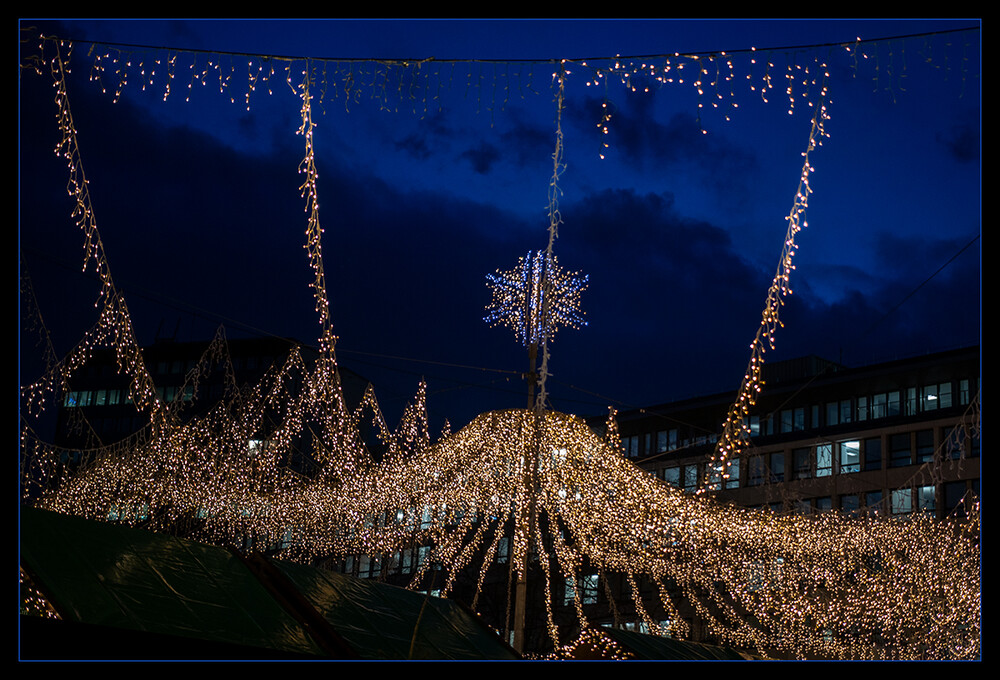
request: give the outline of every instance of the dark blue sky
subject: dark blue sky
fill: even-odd
[[[237,58],[219,53],[325,58],[509,59],[513,62],[425,63],[421,91],[370,76],[372,64],[326,63],[328,88],[314,108],[325,263],[341,364],[371,378],[390,418],[427,376],[431,412],[461,425],[482,410],[525,405],[525,389],[516,375],[528,362],[512,332],[483,324],[487,273],[512,267],[521,254],[545,246],[547,195],[555,137],[552,66],[527,59],[571,58],[563,119],[566,170],[560,182],[563,223],[555,250],[563,267],[591,276],[583,301],[588,326],[560,332],[552,346],[550,389],[555,409],[583,414],[737,389],[781,248],[809,131],[810,113],[800,102],[792,115],[780,86],[764,101],[745,84],[760,77],[766,54],[777,76],[820,55],[830,63],[830,137],[815,154],[808,228],[803,232],[774,360],[815,353],[853,365],[980,342],[981,176],[980,38],[979,31],[877,42],[856,60],[833,44],[977,26],[979,21],[104,21],[24,22],[74,40],[183,49],[178,65],[218,63],[227,74]],[[165,103],[162,74],[144,92],[134,72],[117,103],[88,79],[92,60],[83,41],[74,52],[70,97],[97,218],[117,284],[125,291],[143,344],[162,334],[206,341],[221,322],[231,334],[266,333],[316,341],[317,330],[304,243],[306,219],[297,168],[303,154],[298,99],[281,77],[255,92],[246,111],[246,66],[220,89],[218,78],[196,86],[188,102],[181,70]],[[79,273],[83,242],[69,215],[65,167],[51,152],[58,139],[49,76],[24,72],[20,90],[20,238],[25,260],[59,351],[66,352],[92,323],[96,284]],[[729,121],[715,108],[700,116],[690,80],[633,92],[618,83],[588,88],[581,59],[602,67],[615,57],[735,51],[733,81],[720,81]],[[607,136],[596,127],[605,97],[613,112]],[[348,75],[364,88],[355,99],[343,97]],[[31,347],[23,345],[22,369],[29,371]],[[741,49],[758,48],[756,66]]]

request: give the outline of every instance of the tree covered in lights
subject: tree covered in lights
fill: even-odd
[[[73,466],[65,465],[65,452],[39,438],[26,420],[22,429],[22,480],[38,506],[98,520],[123,522],[169,532],[184,524],[190,536],[213,543],[240,544],[298,561],[344,564],[356,560],[394,570],[414,589],[431,586],[446,596],[463,588],[476,609],[491,571],[506,563],[510,584],[534,577],[550,649],[589,627],[590,588],[607,589],[614,579],[629,596],[625,606],[652,632],[687,637],[691,612],[704,623],[713,640],[770,654],[839,658],[975,658],[980,654],[980,561],[977,511],[964,525],[917,516],[903,522],[874,517],[780,515],[735,507],[670,487],[630,464],[623,455],[612,413],[603,436],[593,432],[580,418],[544,408],[547,344],[559,327],[584,325],[579,299],[588,277],[562,270],[551,250],[559,219],[555,183],[561,170],[561,130],[556,135],[548,249],[528,253],[512,270],[488,276],[494,297],[485,321],[513,329],[523,345],[543,347],[542,396],[525,409],[485,413],[457,432],[430,436],[423,385],[395,430],[387,426],[372,389],[353,411],[343,399],[323,267],[312,118],[313,70],[289,60],[285,82],[300,95],[305,157],[300,167],[308,215],[306,245],[319,324],[320,359],[309,364],[294,350],[249,391],[232,393],[199,417],[182,417],[182,402],[160,397],[143,362],[124,298],[112,279],[83,170],[65,79],[68,43],[44,37],[34,67],[53,76],[61,141],[56,150],[67,162],[74,217],[83,234],[87,260],[102,280],[96,324],[67,357],[49,362],[45,375],[22,389],[26,413],[34,413],[60,398],[99,345],[113,348],[120,372],[130,377],[130,398],[149,425],[134,437],[89,451]],[[763,386],[759,378],[765,352],[773,346],[782,300],[788,293],[796,235],[805,225],[812,152],[826,136],[825,66],[817,62],[803,80],[813,114],[805,159],[776,272],[751,350],[751,359],[716,453],[715,463],[723,467],[747,442],[740,423]],[[633,63],[623,60],[590,72],[596,82],[650,75]],[[193,389],[209,366],[227,359],[221,334],[187,377]],[[665,84],[684,67],[694,74],[708,74],[706,59],[677,57],[659,76]],[[129,66],[97,51],[94,73],[120,75],[119,97]],[[386,452],[376,460],[366,447],[359,431],[370,421]],[[296,439],[310,434],[309,468],[292,464]],[[569,63],[555,64],[560,116]],[[250,445],[267,421],[271,432],[267,447]],[[510,589],[500,628],[514,627]],[[254,70],[247,93],[276,74]],[[561,622],[567,604],[574,622]],[[401,68],[375,62],[372,69]]]

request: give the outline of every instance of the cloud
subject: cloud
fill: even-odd
[[[812,351],[833,360],[841,359],[850,364],[879,361],[970,345],[979,342],[981,293],[978,240],[970,245],[968,238],[936,239],[904,238],[885,233],[877,242],[875,259],[878,265],[872,272],[863,272],[851,282],[845,278],[839,299],[830,302],[805,294],[798,294],[789,299],[786,327],[781,333],[792,347],[811,347]]]
[[[427,160],[431,155],[431,150],[424,135],[413,133],[396,142],[395,148],[419,160]]]
[[[512,109],[507,117],[510,125],[501,135],[504,149],[512,152],[517,163],[521,167],[530,167],[538,165],[548,160],[553,152],[555,145],[555,131],[551,125],[544,127],[528,122],[518,109]]]
[[[485,175],[489,173],[500,158],[500,153],[496,146],[484,141],[478,144],[475,148],[468,149],[460,154],[459,157],[469,162],[473,170],[478,174]]]
[[[609,157],[619,155],[628,166],[639,172],[654,170],[665,177],[684,175],[720,195],[724,195],[729,203],[745,201],[749,196],[748,179],[753,177],[759,166],[756,156],[748,147],[731,141],[718,131],[704,135],[695,117],[684,111],[668,114],[657,110],[653,92],[629,92],[625,100],[613,103],[608,135]],[[572,118],[577,126],[591,130],[601,118],[603,100],[588,97]]]
[[[964,123],[954,125],[947,132],[939,134],[937,140],[945,147],[955,160],[961,163],[973,163],[978,161],[980,157],[980,137],[978,124]]]

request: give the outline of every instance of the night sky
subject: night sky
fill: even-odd
[[[388,81],[384,106],[366,91],[346,102],[343,74],[362,76],[371,64],[346,65],[314,109],[325,266],[340,364],[370,379],[391,420],[426,376],[431,417],[460,426],[482,411],[526,405],[526,353],[510,330],[482,322],[490,296],[485,276],[546,245],[556,108],[551,87],[552,64],[526,61],[571,58],[562,122],[565,144],[557,257],[564,268],[590,275],[582,300],[588,326],[560,330],[550,350],[552,408],[584,415],[718,392],[737,391],[781,248],[809,133],[811,111],[800,103],[791,115],[780,85],[765,101],[746,87],[747,55],[737,52],[732,90],[739,108],[707,109],[700,118],[691,84],[652,86],[649,91],[586,86],[580,59],[605,66],[609,58],[793,47],[769,52],[779,76],[789,62],[810,62],[817,50],[830,62],[829,138],[813,155],[812,195],[781,328],[770,361],[812,354],[857,365],[979,343],[981,330],[981,177],[980,32],[880,41],[858,65],[837,43],[976,27],[980,21],[72,21],[21,21],[77,42],[70,99],[95,212],[116,283],[125,293],[142,345],[161,337],[208,341],[221,323],[231,337],[278,334],[314,344],[319,333],[304,242],[307,216],[297,168],[304,154],[298,97],[279,77],[245,103],[246,70],[220,93],[218,79],[188,92],[182,76],[165,103],[162,77],[144,91],[133,76],[117,102],[89,79],[88,41],[195,50],[200,66],[214,53],[326,58],[505,60],[424,66],[433,75],[431,95],[401,96],[399,84]],[[50,75],[23,71],[20,84],[20,249],[58,352],[66,353],[95,321],[96,280],[82,273],[82,237],[69,215],[66,165],[51,152],[58,140]],[[21,383],[37,378],[33,340],[22,334]],[[607,136],[597,129],[605,96],[613,113]]]

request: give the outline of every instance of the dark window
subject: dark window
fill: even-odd
[[[865,459],[864,466],[864,470],[880,470],[882,467],[882,445],[881,438],[865,439],[864,446],[864,455]]]
[[[785,477],[784,462],[784,453],[773,453],[770,457],[770,480],[772,483],[777,482],[783,482]]]
[[[903,434],[895,434],[890,436],[890,467],[898,467],[910,465],[912,461],[911,459],[910,436],[908,432]]]
[[[933,430],[924,430],[916,432],[916,445],[917,463],[929,462],[933,460],[935,451]]]
[[[809,447],[794,449],[792,453],[793,457],[793,472],[792,470],[793,479],[809,479],[812,475],[812,451]]]
[[[858,495],[842,495],[840,498],[840,510],[846,514],[854,515],[858,513],[860,501]]]

